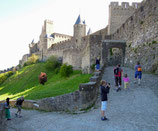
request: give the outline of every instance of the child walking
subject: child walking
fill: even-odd
[[[107,117],[106,119],[105,113],[107,106],[107,102],[108,98],[107,95],[109,92],[110,88],[110,84],[103,80],[102,79],[100,87],[101,89],[101,120],[104,120],[102,121],[107,120],[109,119]]]
[[[123,78],[124,84],[124,89],[130,88],[128,87],[129,85],[129,78],[127,74],[125,74]]]

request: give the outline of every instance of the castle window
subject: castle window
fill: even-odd
[[[76,44],[78,40],[76,38]]]
[[[135,4],[135,8],[138,8],[138,4]]]
[[[127,5],[125,3],[125,8],[127,8]]]

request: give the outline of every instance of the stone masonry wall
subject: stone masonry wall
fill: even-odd
[[[68,63],[68,64],[73,66],[75,70],[76,69],[81,69],[81,49],[66,49],[68,50],[64,50],[63,53],[63,63]]]
[[[99,86],[103,71],[102,69],[102,72],[96,72],[94,76],[90,78],[90,82],[82,84],[80,84],[79,89],[80,90],[75,91],[75,92],[59,96],[56,97],[46,98],[38,101],[39,107],[40,110],[53,111],[63,111],[72,112],[76,112],[80,111],[85,110],[93,106],[97,99],[99,92]]]
[[[90,63],[91,61],[90,65],[92,65],[96,63],[96,58],[99,57],[101,58],[101,44],[102,36],[100,35],[91,35],[90,38]]]
[[[95,75],[90,78],[90,82],[81,84],[80,83],[79,90],[78,90],[72,93],[66,94],[59,96],[54,97],[46,98],[36,101],[29,100],[25,100],[23,104],[23,107],[29,109],[34,109],[48,111],[58,111],[75,112],[82,111],[88,109],[94,105],[97,99],[99,93],[99,89],[100,81],[102,77],[104,67],[103,69],[102,67],[101,72],[96,72],[93,74]],[[15,100],[11,101],[10,100],[10,104],[13,108],[15,104]],[[0,103],[4,103],[4,101],[0,101]],[[1,106],[0,108],[0,114],[1,112]]]
[[[109,35],[114,33],[129,17],[134,13],[136,9],[140,6],[139,3],[132,3],[132,6],[130,6],[128,2],[122,2],[120,6],[118,2],[111,2],[111,4],[109,6],[109,26],[108,33]]]
[[[82,48],[81,56],[82,60],[81,65],[83,74],[84,73],[92,73],[91,66],[91,65],[95,64],[96,60],[96,58],[101,56],[101,40],[105,38],[108,34],[108,26],[104,28],[93,33],[82,38],[82,46],[81,50]]]
[[[0,106],[0,131],[6,131],[6,126],[5,115],[5,111],[4,104],[1,103]]]
[[[137,61],[140,61],[144,71],[147,71],[152,72],[158,74],[158,27],[158,1],[156,0],[148,0],[142,2],[140,8],[138,8],[134,14],[128,19],[126,21],[112,36],[112,39],[119,39],[124,40],[127,42],[126,55],[125,61],[125,65],[129,66],[133,68]]]

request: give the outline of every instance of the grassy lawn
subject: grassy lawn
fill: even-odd
[[[46,70],[45,65],[45,63],[40,63],[36,64],[32,64],[34,65],[27,66],[18,71],[8,79],[1,85],[0,86],[0,100],[4,100],[8,97],[12,99],[11,100],[17,99],[18,97],[23,96],[28,100],[35,100],[48,97],[56,96],[64,94],[73,92],[77,90],[78,90],[79,84],[81,83],[85,83],[89,81],[89,78],[93,75],[87,74],[82,74],[81,71],[74,71],[72,75],[70,77],[66,78],[61,77],[60,74],[56,74],[52,71]],[[46,72],[48,81],[43,85],[39,84],[38,76],[40,75],[40,72]]]

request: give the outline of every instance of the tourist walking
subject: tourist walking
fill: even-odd
[[[16,112],[15,116],[21,118],[22,117],[21,112],[22,105],[24,100],[24,99],[23,95],[22,97],[18,98],[16,101],[15,105],[18,109],[17,114]]]
[[[114,75],[115,81],[116,91],[119,92],[117,91],[121,90],[122,80],[122,75],[123,71],[120,66],[119,63],[115,69],[114,67]]]
[[[102,80],[101,83],[100,87],[101,89],[101,120],[104,120],[102,121],[107,120],[109,119],[105,116],[105,112],[107,108],[107,103],[108,99],[107,94],[109,93],[110,87],[110,83],[105,82],[107,81]]]
[[[138,85],[141,85],[142,72],[142,68],[139,61],[138,63],[137,61],[137,65],[135,67],[135,83],[137,83],[137,78],[138,80]]]
[[[96,71],[100,71],[100,59],[101,58],[97,57],[96,62]]]
[[[128,75],[126,73],[123,78],[124,84],[124,89],[129,89],[129,80],[130,82]]]
[[[11,119],[10,116],[11,118],[10,113],[10,100],[9,102],[10,98],[7,98],[5,104],[5,115],[7,119],[7,120],[11,120]]]

